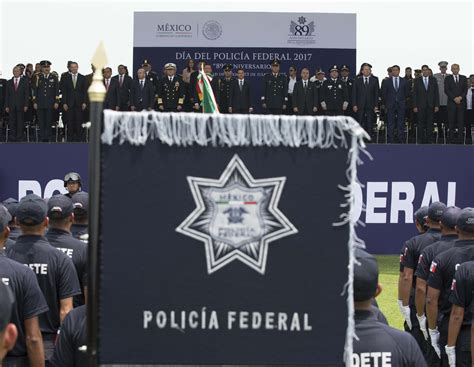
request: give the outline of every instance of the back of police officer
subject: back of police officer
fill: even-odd
[[[67,255],[51,246],[44,236],[48,223],[47,213],[48,207],[42,199],[34,194],[26,195],[20,202],[17,211],[17,218],[22,234],[13,247],[8,250],[7,257],[26,265],[33,270],[40,286],[49,308],[48,312],[40,315],[39,321],[43,338],[46,361],[51,358],[53,347],[53,342],[61,322],[69,311],[73,308],[72,297],[81,293],[78,278],[73,264]]]
[[[465,262],[474,260],[474,208],[464,208],[459,215],[456,226],[458,233],[459,239],[455,241],[454,246],[435,257],[430,268],[430,275],[428,281],[427,308],[427,314],[430,337],[432,346],[441,358],[441,366],[448,366],[448,362],[444,347],[447,343],[449,319],[452,305],[449,299],[451,292],[452,281],[455,273],[460,264]],[[463,341],[458,342],[462,345],[466,343]],[[459,361],[459,365],[465,366]]]
[[[9,224],[10,232],[9,236],[9,240],[16,241],[16,240],[21,233],[20,229],[19,228],[16,223],[16,212],[18,205],[18,200],[11,198],[7,198],[9,199],[4,200],[2,204],[7,208],[12,218],[12,219]]]
[[[74,220],[74,206],[71,199],[63,195],[56,195],[48,200],[48,207],[49,229],[46,235],[47,240],[52,246],[65,253],[72,261],[75,267],[83,294],[74,297],[74,308],[84,304],[85,289],[87,282],[87,245],[83,242],[73,237],[70,230]]]
[[[48,307],[37,281],[35,275],[32,270],[17,262],[6,257],[4,246],[8,237],[9,233],[8,223],[11,219],[11,215],[5,207],[0,204],[0,281],[11,289],[15,298],[15,301],[11,317],[11,322],[16,326],[18,333],[17,341],[13,349],[9,351],[2,365],[5,367],[19,367],[23,366],[40,367],[44,367],[44,353],[41,332],[39,325],[38,316],[48,311]]]
[[[80,367],[87,366],[87,356],[85,348],[87,344],[86,323],[86,306],[81,306],[71,311],[66,317],[58,332],[58,337],[51,363],[52,367],[62,367],[66,366],[71,367]]]
[[[378,266],[375,258],[362,250],[356,250],[356,257],[359,263],[354,266],[354,296],[355,318],[355,331],[359,339],[353,342],[352,366],[357,367],[368,366],[366,367],[385,366],[402,367],[400,366],[421,367],[426,366],[423,356],[416,342],[411,335],[392,328],[378,321],[371,309],[372,305],[372,299],[380,294],[381,288],[378,282]]]
[[[89,197],[88,193],[82,191],[77,193],[72,196],[72,200],[74,207],[74,222],[71,228],[71,232],[73,237],[78,239],[88,244],[88,205]]]

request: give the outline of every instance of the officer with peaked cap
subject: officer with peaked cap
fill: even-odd
[[[8,354],[3,363],[4,366],[39,366],[44,364],[44,353],[42,339],[38,320],[38,316],[48,311],[48,307],[45,300],[35,275],[31,269],[11,259],[7,258],[4,249],[9,233],[8,223],[11,217],[8,211],[4,206],[0,205],[0,282],[9,286],[13,293],[16,301],[12,311],[11,321],[16,327],[18,331],[18,337],[17,342],[12,350]]]
[[[441,360],[442,366],[448,366],[448,359],[456,358],[457,362],[456,366],[470,366],[470,353],[466,353],[470,347],[469,333],[463,333],[459,335],[456,346],[451,345],[451,348],[445,349],[445,347],[448,343],[448,329],[450,322],[450,318],[452,305],[449,300],[453,279],[456,271],[460,264],[474,260],[474,209],[469,207],[461,210],[456,223],[456,229],[458,233],[458,240],[455,241],[453,247],[437,255],[431,264],[428,282],[427,301],[426,310],[431,343],[436,353]]]
[[[51,139],[53,116],[53,110],[57,110],[59,107],[60,98],[59,93],[59,80],[50,72],[51,62],[44,60],[40,62],[42,69],[42,73],[38,75],[35,82],[32,86],[32,90],[33,106],[37,113],[39,125],[39,140],[43,142],[49,142]]]
[[[81,290],[73,263],[67,255],[51,246],[44,236],[49,222],[47,215],[48,207],[44,200],[34,194],[30,194],[21,199],[17,211],[17,218],[22,234],[18,239],[14,246],[7,251],[7,256],[12,259],[29,267],[36,275],[37,280],[49,307],[49,311],[40,315],[39,319],[43,340],[46,361],[50,360],[52,354],[57,332],[60,324],[66,315],[73,307],[73,296],[81,294]]]
[[[377,261],[373,256],[362,250],[356,249],[356,259],[358,263],[354,264],[354,277],[353,286],[354,290],[355,330],[358,340],[353,340],[352,366],[410,366],[425,367],[426,363],[420,350],[414,339],[408,334],[390,327],[378,321],[372,310],[372,304],[373,298],[378,296],[383,291],[378,281],[379,272]]]
[[[152,66],[149,61],[148,59],[144,59],[142,65],[142,67],[145,71],[145,78],[149,80],[153,86],[155,97],[156,99],[157,97],[158,86],[160,78],[156,72],[152,70]]]
[[[70,198],[63,195],[55,195],[49,199],[48,204],[49,229],[46,235],[47,240],[50,244],[66,254],[72,261],[75,267],[83,294],[74,297],[74,308],[84,304],[85,289],[87,285],[87,245],[83,242],[73,237],[71,233],[71,227],[74,221],[74,206],[73,202]]]
[[[231,89],[235,79],[232,74],[232,70],[233,68],[231,64],[226,64],[223,69],[224,71],[224,76],[220,80],[219,86],[220,92],[220,96],[219,111],[222,113],[229,113]]]
[[[324,115],[324,111],[322,109],[320,104],[321,98],[320,94],[321,94],[322,89],[321,88],[323,84],[326,79],[325,77],[325,73],[323,69],[318,67],[315,72],[315,75],[310,78],[310,82],[311,81],[315,83],[316,92],[318,96],[318,99],[316,104],[317,110],[316,115]]]
[[[333,65],[329,70],[330,78],[324,81],[320,93],[320,101],[322,109],[324,110],[326,115],[333,116],[343,115],[347,109],[349,104],[349,96],[346,85],[339,77],[339,71],[337,65]]]
[[[288,100],[287,92],[288,88],[288,84],[287,79],[284,75],[280,74],[280,62],[274,59],[271,63],[271,72],[264,75],[264,79],[263,92],[261,98],[262,107],[270,114],[278,115],[283,113],[287,106]]]
[[[445,92],[444,86],[445,78],[450,75],[447,71],[448,61],[440,61],[438,64],[440,72],[433,75],[436,79],[438,84],[439,98],[439,109],[435,117],[435,122],[438,124],[444,124],[447,126],[448,122],[447,107],[447,102],[448,98]]]
[[[162,111],[174,112],[181,111],[183,107],[185,95],[185,85],[181,78],[176,75],[176,65],[173,63],[168,63],[164,65],[165,75],[158,83],[157,96],[157,101],[159,110]]]
[[[349,104],[345,112],[346,117],[347,116],[354,116],[352,108],[351,100],[354,82],[354,81],[350,76],[350,68],[345,64],[340,67],[341,79],[342,81],[345,85],[346,86],[349,98]]]

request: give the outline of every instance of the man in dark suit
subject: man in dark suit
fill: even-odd
[[[118,75],[111,78],[116,81],[118,85],[119,93],[119,105],[120,111],[130,111],[130,97],[131,92],[132,78],[126,73],[126,69],[124,65],[118,65]]]
[[[40,129],[39,133],[41,142],[49,142],[51,139],[51,127],[53,120],[53,111],[57,110],[59,106],[59,83],[57,77],[50,72],[51,61],[43,60],[40,64],[42,68],[42,72],[37,77],[32,89],[33,93],[33,106],[36,111]]]
[[[293,112],[298,115],[312,115],[317,112],[317,108],[319,101],[318,90],[313,82],[309,81],[309,69],[304,67],[301,71],[301,80],[297,81],[294,86],[293,91],[292,100]]]
[[[118,111],[120,110],[119,104],[120,96],[119,85],[117,80],[112,78],[112,70],[109,66],[103,69],[104,85],[106,89],[106,93],[103,106],[104,109],[110,109]]]
[[[229,113],[240,114],[245,114],[253,112],[251,100],[251,90],[249,82],[245,78],[245,72],[243,68],[237,68],[237,79],[234,79],[230,90],[229,109]]]
[[[413,112],[417,114],[418,132],[418,138],[420,142],[429,144],[433,143],[433,128],[434,114],[439,110],[439,93],[437,79],[429,75],[429,67],[426,65],[422,65],[422,76],[414,79],[412,100],[413,106]]]
[[[398,143],[405,143],[404,132],[406,105],[406,101],[409,95],[410,86],[406,79],[399,76],[400,68],[397,64],[391,67],[391,77],[389,78],[383,83],[381,92],[384,106],[385,105],[387,115],[388,135],[388,142],[391,143],[395,142],[394,137],[394,130],[396,129],[398,133],[397,135]]]
[[[339,73],[337,65],[334,65],[329,71],[331,77],[324,81],[323,85],[320,90],[320,101],[322,109],[324,110],[326,115],[331,116],[339,116],[344,114],[349,104],[349,97],[346,85],[339,77]]]
[[[282,114],[288,105],[288,82],[285,76],[280,73],[280,62],[277,60],[273,60],[271,64],[271,73],[265,74],[264,79],[263,92],[261,98],[262,107],[270,114],[279,115],[277,114]]]
[[[5,103],[7,84],[7,80],[2,78],[1,77],[2,72],[0,71],[0,130],[3,129],[3,121],[5,109]]]
[[[448,142],[452,144],[458,143],[462,143],[464,131],[464,112],[466,108],[467,80],[466,76],[462,75],[459,75],[460,68],[458,64],[452,64],[451,69],[453,75],[448,75],[445,79],[445,92],[448,99],[447,103],[448,121],[449,130],[448,137]]]
[[[62,83],[62,98],[63,110],[67,116],[68,141],[83,141],[83,135],[82,125],[84,122],[84,111],[87,106],[86,102],[87,98],[86,80],[84,75],[78,73],[78,64],[74,61],[70,66],[70,73],[64,76],[64,83]]]
[[[132,111],[139,111],[146,110],[151,111],[153,108],[155,100],[155,89],[153,83],[150,79],[146,78],[146,73],[144,69],[140,68],[137,72],[137,79],[134,79],[132,83],[131,94],[131,107],[130,105]]]
[[[466,97],[466,116],[465,120],[466,136],[466,144],[473,144],[473,133],[472,129],[474,129],[474,74],[469,75],[469,86],[468,91]]]
[[[379,83],[378,78],[372,75],[371,65],[368,63],[363,63],[361,69],[362,75],[357,78],[353,85],[352,96],[352,109],[355,114],[357,120],[360,124],[372,138],[374,137],[373,126],[375,119],[375,113],[378,112],[379,92]]]
[[[208,63],[204,63],[204,71],[211,79],[211,87],[217,104],[219,105],[220,101],[220,81],[218,77],[217,76],[213,76],[212,71],[212,65]],[[197,112],[198,111],[202,110],[201,105],[202,100],[197,90],[197,88],[195,88],[194,93],[194,108]],[[197,84],[199,79],[197,76],[196,80],[196,84]]]
[[[24,115],[28,108],[30,92],[30,86],[28,78],[21,77],[21,68],[17,66],[13,70],[13,78],[8,81],[6,91],[5,111],[9,114],[9,124],[11,132],[12,141],[23,141],[24,137]]]
[[[184,102],[185,89],[185,85],[181,78],[176,75],[176,65],[173,63],[167,63],[164,68],[166,75],[159,81],[158,86],[157,95],[158,93],[158,107],[160,111],[175,112],[182,111]]]

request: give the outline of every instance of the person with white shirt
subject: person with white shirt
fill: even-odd
[[[9,114],[9,120],[8,122],[11,134],[10,139],[14,141],[24,141],[24,133],[25,115],[24,115],[28,108],[30,92],[29,81],[25,78],[21,77],[21,70],[19,66],[13,67],[13,76],[7,83],[5,107],[5,112]]]
[[[438,84],[436,78],[429,76],[429,69],[428,65],[423,65],[421,69],[422,73],[421,77],[415,78],[414,82],[412,99],[413,105],[413,112],[417,114],[417,118],[418,142],[421,143],[429,144],[433,143],[433,127],[434,115],[439,111],[439,93]]]
[[[435,121],[439,124],[447,124],[448,120],[447,111],[447,96],[444,90],[444,86],[445,78],[450,75],[447,71],[448,61],[440,61],[438,64],[440,72],[434,74],[438,84],[439,96],[439,108],[438,112],[435,117]]]
[[[132,78],[129,76],[125,65],[121,64],[118,67],[118,74],[111,78],[117,81],[118,85],[119,93],[119,105],[120,111],[130,111],[130,97],[132,81]]]

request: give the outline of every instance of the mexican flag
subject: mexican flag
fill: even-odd
[[[205,73],[203,67],[202,67],[197,78],[197,82],[196,86],[199,99],[201,101],[201,105],[204,113],[219,113],[218,107],[215,98],[211,85],[212,75]]]

